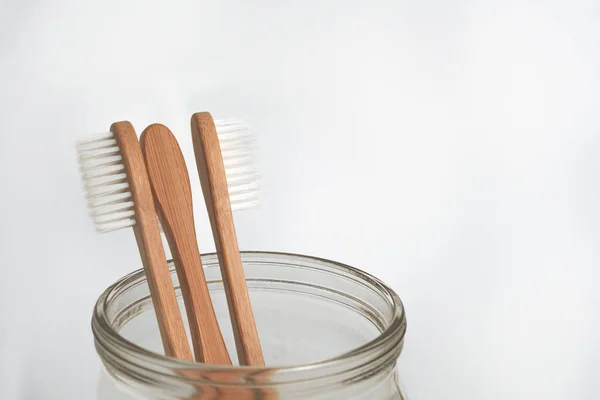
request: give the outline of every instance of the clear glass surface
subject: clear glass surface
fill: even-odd
[[[148,288],[143,271],[137,271],[123,278],[104,292],[98,300],[92,322],[97,351],[105,366],[98,388],[97,400],[156,399],[294,399],[406,400],[397,375],[396,363],[402,350],[406,321],[401,301],[393,291],[374,277],[351,267],[330,261],[300,255],[258,252],[242,252],[242,258],[267,368],[233,367],[228,368],[181,361],[164,356]],[[213,254],[203,255],[203,263],[217,317],[232,358],[237,365],[235,347],[217,257]],[[176,274],[172,268],[172,278],[177,291],[182,317],[187,322]]]

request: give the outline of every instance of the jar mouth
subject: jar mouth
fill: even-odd
[[[206,371],[226,374],[230,372],[240,375],[255,376],[270,373],[269,385],[287,383],[348,372],[367,365],[371,368],[378,363],[382,366],[395,363],[401,352],[406,329],[406,320],[405,311],[400,297],[382,281],[366,272],[345,264],[317,257],[292,253],[260,251],[241,251],[242,263],[253,260],[268,261],[272,258],[283,259],[293,262],[303,261],[323,265],[339,271],[365,283],[380,296],[384,297],[390,308],[391,317],[375,338],[360,346],[338,355],[314,362],[292,365],[272,365],[263,367],[247,366],[229,366],[206,364],[172,358],[145,348],[123,337],[115,326],[115,320],[110,318],[108,310],[112,303],[124,289],[134,284],[145,281],[145,273],[143,269],[138,269],[123,277],[109,287],[101,294],[96,302],[92,318],[92,329],[98,354],[105,364],[110,363],[113,367],[121,362],[131,367],[149,370],[155,375],[182,377],[180,371],[186,371],[187,380],[195,380],[189,376],[205,376]],[[219,262],[216,253],[202,254],[203,264]],[[173,271],[173,264],[170,259],[169,264]]]

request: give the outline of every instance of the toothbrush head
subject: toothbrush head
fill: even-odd
[[[78,141],[76,145],[78,160],[90,217],[92,218],[96,230],[103,233],[125,228],[132,227],[136,223],[134,205],[125,167],[117,141],[112,132],[106,132],[90,138]]]
[[[112,132],[107,132],[77,142],[76,146],[80,172],[83,183],[89,214],[97,231],[103,233],[135,226],[136,221],[133,198],[129,185],[126,170],[116,138]],[[221,149],[227,180],[231,206],[234,211],[256,207],[261,204],[261,192],[260,179],[253,156],[254,144],[254,135],[248,124],[240,120],[229,118],[214,121]]]
[[[254,150],[255,140],[254,135],[249,125],[243,121],[235,119],[230,118],[226,119],[218,119],[214,120],[223,160],[232,210],[234,211],[256,207],[261,204],[261,194],[260,177],[257,170],[254,155]]]

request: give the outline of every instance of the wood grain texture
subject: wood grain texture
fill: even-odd
[[[264,366],[264,360],[249,296],[239,251],[223,162],[219,141],[213,119],[210,113],[206,112],[193,114],[191,121],[191,130],[197,166],[207,209],[210,220],[222,275],[235,339],[237,352],[240,365]]]
[[[136,133],[132,125],[126,121],[113,123],[110,128],[118,143],[126,170],[134,204],[136,223],[133,228],[149,287],[166,356],[187,360],[193,359],[179,308],[159,230],[153,198],[145,164]]]
[[[140,141],[145,160],[157,210],[172,253],[188,317],[196,361],[210,364],[231,365],[231,361],[214,311],[199,252],[194,220],[191,186],[185,160],[175,137],[168,128],[160,124],[152,124],[143,131]]]

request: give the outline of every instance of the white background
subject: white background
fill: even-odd
[[[93,304],[100,292],[119,277],[140,266],[130,230],[98,236],[87,217],[77,169],[74,140],[107,130],[111,122],[127,119],[140,131],[151,122],[163,122],[177,134],[189,163],[194,163],[188,121],[193,112],[208,110],[216,117],[244,117],[255,129],[266,193],[263,208],[235,215],[242,248],[306,253],[352,264],[381,277],[399,293],[407,307],[409,328],[400,368],[411,399],[597,399],[600,391],[600,293],[597,289],[600,278],[600,4],[596,1],[312,1],[65,1],[0,1],[0,250],[0,399],[92,399],[99,369],[89,326]],[[198,184],[194,181],[200,248],[204,253],[214,250]]]

